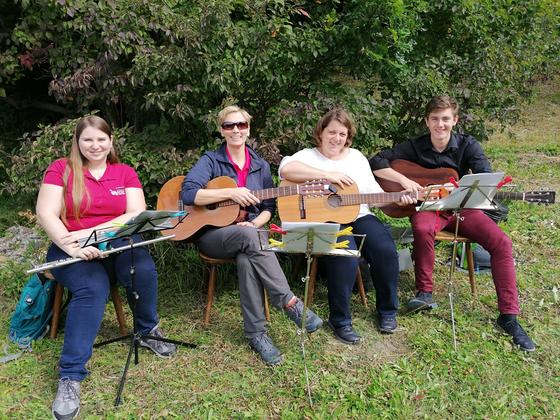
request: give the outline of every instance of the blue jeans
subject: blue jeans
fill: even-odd
[[[132,301],[130,272],[131,261],[131,250],[110,254],[107,258],[79,262],[51,270],[57,281],[69,290],[71,294],[64,331],[64,342],[59,364],[59,376],[81,381],[87,376],[88,372],[85,366],[92,354],[93,345],[101,324],[109,294],[111,280],[115,280],[127,289],[127,298],[130,305]],[[156,308],[157,302],[157,272],[153,261],[146,247],[134,248],[135,283],[139,298],[136,302],[137,322],[137,330],[142,333],[148,333],[159,321]],[[47,261],[53,261],[70,257],[53,243],[47,252]],[[118,239],[112,242],[113,248],[128,244],[126,240]],[[139,236],[134,238],[136,243],[140,240]]]
[[[353,227],[353,233],[366,235],[361,252],[363,256],[369,264],[376,295],[377,314],[382,317],[392,317],[396,315],[398,307],[398,301],[397,290],[399,271],[396,247],[388,229],[374,215],[368,215],[358,219],[349,225]],[[339,327],[352,324],[350,308],[350,301],[358,267],[358,259],[350,257],[335,257],[330,256],[320,258],[326,273],[330,314],[329,320],[335,327]],[[357,249],[355,237],[350,236],[343,236],[337,241],[350,240],[349,249]],[[347,226],[342,225],[341,229]]]

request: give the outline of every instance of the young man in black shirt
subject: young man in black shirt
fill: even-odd
[[[438,96],[431,99],[426,107],[425,120],[430,134],[398,144],[392,149],[383,151],[370,159],[370,166],[375,175],[398,183],[405,189],[419,190],[422,186],[391,168],[390,161],[397,159],[404,159],[430,169],[437,168],[451,168],[458,172],[461,177],[470,171],[474,173],[492,172],[490,164],[484,153],[480,144],[472,136],[454,133],[453,129],[458,120],[458,103],[450,96]],[[459,234],[477,242],[490,253],[492,274],[498,298],[498,307],[500,314],[496,322],[501,328],[513,337],[513,343],[525,351],[535,351],[535,345],[517,321],[519,306],[511,240],[489,217],[479,210],[467,209],[460,212]],[[451,212],[434,212],[426,211],[415,213],[410,217],[414,236],[414,247],[415,275],[417,294],[406,306],[409,312],[432,308],[436,306],[432,296],[433,284],[433,270],[435,259],[434,245],[436,232],[443,230],[454,230],[455,218]]]

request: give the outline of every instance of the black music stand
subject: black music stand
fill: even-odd
[[[128,356],[125,365],[120,381],[114,406],[118,406],[121,402],[121,396],[124,386],[133,351],[135,356],[134,361],[136,366],[139,362],[138,348],[141,339],[148,339],[181,345],[190,348],[197,348],[195,344],[155,336],[148,334],[140,334],[137,330],[136,305],[139,295],[136,288],[134,258],[133,235],[150,231],[157,231],[174,228],[179,223],[186,217],[186,212],[166,211],[144,211],[121,226],[116,230],[114,228],[103,228],[98,230],[94,230],[88,239],[84,241],[82,247],[93,245],[104,245],[109,241],[117,239],[128,239],[130,245],[131,257],[130,273],[132,302],[131,306],[133,317],[133,329],[132,333],[95,344],[93,347],[96,348],[118,341],[130,340]],[[176,223],[171,222],[174,217],[178,219]]]
[[[300,338],[301,353],[304,364],[307,391],[309,404],[313,407],[305,349],[305,342],[307,313],[308,291],[312,259],[320,255],[326,255],[352,257],[358,258],[366,235],[358,234],[345,234],[344,236],[360,237],[362,239],[357,250],[339,248],[335,247],[341,224],[328,223],[298,222],[283,222],[281,230],[272,231],[264,230],[258,230],[259,236],[272,232],[284,234],[283,242],[271,240],[270,245],[260,236],[261,250],[266,251],[289,253],[304,253],[307,262],[306,267],[306,275],[301,279],[305,283],[301,327],[296,330]]]
[[[457,343],[454,311],[453,296],[454,288],[452,275],[455,270],[457,252],[459,223],[461,219],[460,212],[464,209],[494,210],[498,208],[493,202],[493,198],[504,177],[504,172],[498,172],[496,173],[491,173],[469,174],[462,177],[458,185],[449,196],[443,198],[435,202],[425,202],[416,209],[419,211],[436,211],[443,210],[452,212],[455,218],[455,222],[451,263],[448,278],[448,293],[450,306],[454,349],[457,350]]]

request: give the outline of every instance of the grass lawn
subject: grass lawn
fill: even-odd
[[[163,328],[169,336],[199,344],[197,349],[181,349],[176,357],[164,361],[141,348],[139,364],[130,368],[120,408],[112,407],[128,347],[117,343],[95,350],[89,366],[92,375],[83,382],[81,418],[331,418],[560,418],[560,228],[560,206],[540,206],[519,201],[510,203],[509,220],[501,225],[513,240],[522,313],[521,322],[538,346],[536,353],[526,354],[513,348],[509,338],[497,330],[493,323],[498,314],[494,288],[490,276],[477,273],[477,298],[471,296],[466,273],[458,272],[454,276],[458,349],[454,351],[447,293],[448,248],[439,245],[435,274],[438,309],[433,312],[399,317],[399,332],[388,337],[377,333],[371,309],[366,311],[356,295],[352,304],[355,328],[364,336],[363,344],[353,347],[340,344],[326,328],[308,337],[305,345],[314,406],[308,404],[303,363],[295,327],[284,315],[273,309],[270,332],[286,360],[277,368],[266,367],[249,348],[244,339],[237,292],[232,269],[222,270],[210,327],[205,329],[201,324],[204,295],[200,265],[193,254],[178,259],[170,244],[156,247],[156,257],[161,268],[159,309]],[[526,108],[521,121],[483,144],[495,170],[504,170],[521,190],[543,189],[560,191],[560,79],[540,87],[535,102]],[[33,352],[0,367],[0,418],[48,418],[57,383],[56,365],[63,341],[61,333],[57,339],[36,341]],[[7,336],[10,315],[15,305],[14,276],[29,265],[3,262],[0,271],[0,335]],[[108,305],[99,339],[115,337],[118,331],[112,305]],[[403,305],[414,292],[413,272],[402,272],[400,279],[400,301]],[[327,318],[326,289],[318,284],[313,309]],[[300,281],[292,281],[292,286],[300,295],[304,293]]]

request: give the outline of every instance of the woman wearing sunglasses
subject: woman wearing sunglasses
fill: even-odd
[[[280,353],[267,333],[265,314],[263,303],[263,287],[265,288],[273,306],[284,311],[286,315],[300,327],[303,307],[303,302],[291,292],[284,274],[273,252],[262,252],[257,230],[270,220],[275,210],[275,199],[260,200],[250,192],[274,187],[268,163],[246,144],[250,131],[251,114],[236,106],[227,106],[218,115],[219,130],[225,141],[217,150],[205,153],[186,176],[182,186],[181,198],[185,204],[203,206],[231,199],[240,205],[242,209],[239,219],[230,226],[208,229],[197,239],[200,251],[209,257],[223,259],[236,258],[240,294],[240,300],[244,323],[244,333],[248,340],[250,347],[258,353],[265,363],[272,365],[280,363],[282,358]],[[228,176],[236,181],[237,188],[206,189],[208,182],[219,176]],[[309,310],[305,327],[308,332],[316,331],[322,324],[322,320]]]

